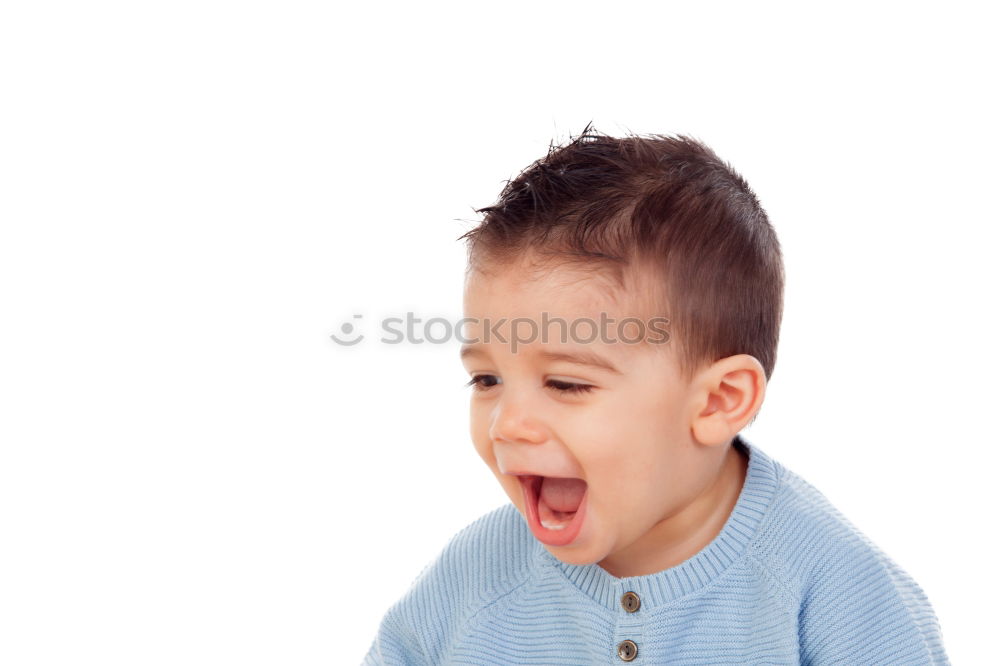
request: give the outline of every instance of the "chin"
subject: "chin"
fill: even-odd
[[[587,566],[598,562],[603,559],[601,556],[586,551],[564,547],[557,547],[545,546],[546,550],[559,560],[567,564],[578,566]]]

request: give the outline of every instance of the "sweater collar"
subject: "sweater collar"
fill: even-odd
[[[732,563],[741,558],[754,535],[774,496],[777,485],[777,474],[773,460],[757,447],[738,435],[732,445],[744,447],[749,454],[747,474],[736,504],[719,534],[709,544],[696,554],[678,565],[653,574],[620,578],[614,576],[595,563],[583,566],[567,564],[555,557],[535,539],[538,555],[544,563],[554,567],[582,592],[609,609],[617,609],[622,594],[631,591],[639,595],[644,608],[656,607],[697,591],[719,577]]]

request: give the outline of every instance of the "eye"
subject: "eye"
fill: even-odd
[[[593,385],[574,383],[551,379],[547,383],[547,385],[561,393],[569,394],[584,393],[592,391],[594,387]]]
[[[472,377],[470,381],[466,383],[466,386],[471,386],[478,391],[484,391],[500,383],[500,378],[493,375],[479,374]]]
[[[563,380],[550,379],[545,385],[553,389],[562,394],[578,394],[590,392],[596,387],[592,385],[562,381]],[[484,374],[477,374],[470,379],[465,386],[470,386],[477,391],[486,391],[502,382],[501,378],[494,375]]]

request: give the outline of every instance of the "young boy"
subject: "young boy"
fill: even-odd
[[[513,502],[485,515],[459,532],[386,613],[365,664],[832,664],[948,664],[937,619],[922,589],[836,510],[821,493],[739,434],[759,412],[775,363],[782,309],[784,273],[779,243],[765,213],[745,181],[707,147],[691,139],[658,136],[613,138],[589,130],[530,166],[508,185],[477,228],[462,236],[468,241],[463,362],[472,378],[471,433],[475,448]]]

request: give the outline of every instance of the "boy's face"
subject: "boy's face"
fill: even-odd
[[[631,316],[649,322],[649,314],[629,310],[624,293],[617,295],[592,273],[564,266],[533,276],[517,266],[494,267],[490,276],[473,271],[465,285],[465,316],[479,321],[467,326],[463,365],[475,381],[471,397],[471,435],[477,451],[539,539],[553,555],[566,563],[623,562],[656,548],[656,540],[677,540],[676,520],[666,529],[667,520],[684,508],[710,484],[719,462],[693,440],[690,424],[697,407],[690,385],[682,380],[672,344],[628,344],[614,340],[616,325],[608,325],[610,339],[584,343],[592,329],[579,323],[577,339],[561,339],[559,326],[552,325],[547,343],[537,339],[511,347],[513,318],[534,319],[540,330],[543,312],[552,319],[601,321],[601,313],[617,322]],[[529,507],[532,491],[526,491],[518,475],[577,478],[586,481],[584,500],[574,519],[561,529],[546,529],[530,517],[539,511],[537,500]],[[601,359],[615,369],[604,368],[553,355],[584,353]],[[487,318],[493,331],[488,342],[484,341]],[[530,329],[522,323],[519,336],[525,340]],[[573,386],[591,387],[583,391],[566,391]],[[636,328],[624,330],[634,339]]]

